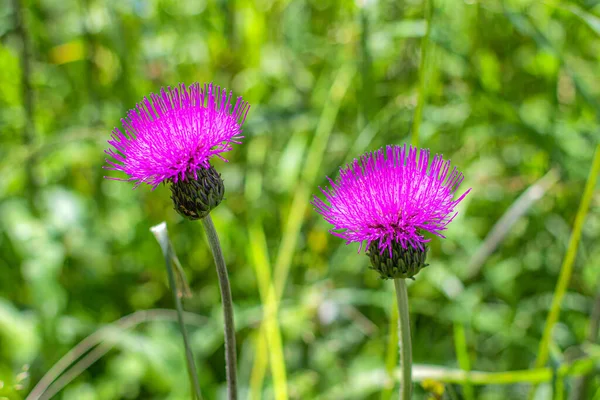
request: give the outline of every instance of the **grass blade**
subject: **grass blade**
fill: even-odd
[[[459,365],[462,370],[469,372],[471,369],[471,364],[469,355],[467,347],[466,335],[464,325],[460,323],[454,323],[454,336],[455,350]],[[471,384],[468,381],[463,384],[463,392],[465,400],[474,400],[475,398],[473,388]]]
[[[58,361],[41,379],[27,396],[25,400],[38,400],[44,398],[50,398],[61,390],[81,373],[86,368],[82,369],[82,365],[90,365],[99,359],[114,346],[114,342],[107,346],[107,341],[113,336],[114,331],[122,331],[131,329],[143,323],[158,321],[176,321],[178,317],[176,311],[164,309],[152,309],[148,310],[141,310],[125,316],[116,321],[97,330],[82,340]],[[205,318],[189,312],[184,312],[186,322],[201,326],[205,322]],[[103,352],[95,350],[102,347],[106,350]],[[90,356],[92,348],[94,356]],[[79,371],[77,374],[70,371]],[[81,358],[86,353],[85,357]]]
[[[177,281],[173,266],[173,261],[176,257],[169,239],[166,223],[164,222],[151,228],[151,231],[160,245],[165,261],[168,277],[170,289],[171,289],[178,317],[178,321],[182,336],[185,352],[189,376],[191,383],[191,390],[193,390],[193,397],[202,400],[201,392],[194,360],[184,322],[184,313],[181,301],[181,293],[177,286]]]
[[[266,370],[270,358],[271,372],[273,380],[275,398],[284,400],[288,398],[287,389],[287,375],[280,330],[277,315],[277,303],[273,285],[266,238],[260,214],[260,194],[263,189],[263,176],[264,164],[267,153],[267,142],[263,140],[254,140],[248,150],[248,163],[253,167],[247,172],[245,192],[249,203],[249,217],[246,226],[249,239],[248,257],[252,262],[258,284],[258,289],[263,312],[264,329],[259,329],[256,333],[255,341],[254,362],[251,372],[249,399],[262,399],[262,389]]]
[[[263,318],[264,329],[259,330],[258,348],[266,350],[269,356],[273,378],[275,399],[283,400],[288,398],[287,385],[287,377],[280,329],[277,318],[278,303],[272,283],[265,233],[261,225],[256,222],[249,224],[249,232],[252,239],[250,243],[250,254],[259,284],[259,290],[261,301],[265,310]],[[260,391],[264,377],[256,376],[251,392],[254,398],[261,398]],[[253,370],[253,377],[258,371]]]
[[[339,71],[330,89],[329,96],[316,128],[316,132],[308,152],[302,176],[294,195],[276,258],[274,270],[274,301],[275,309],[270,311],[276,316],[278,304],[283,293],[305,213],[309,203],[309,197],[316,180],[327,144],[343,99],[349,87],[355,72],[354,66],[345,65]],[[260,329],[260,335],[265,337],[269,334],[264,320]],[[254,370],[251,376],[264,377],[264,371]],[[255,363],[254,368],[266,368],[265,363]],[[262,382],[256,382],[256,385],[262,386]]]
[[[562,302],[572,275],[578,246],[586,216],[593,196],[598,176],[600,173],[600,143],[596,149],[590,172],[576,216],[567,251],[561,267],[560,273],[554,293],[550,310],[546,322],[542,338],[539,346],[537,359],[535,363],[535,367],[539,368],[545,365],[548,360],[552,331],[559,317]],[[530,393],[530,399],[534,395],[536,388],[535,385]]]
[[[422,382],[430,380],[447,384],[462,384],[468,383],[474,386],[497,385],[510,385],[526,383],[541,383],[550,382],[553,378],[553,372],[551,368],[540,368],[499,372],[467,371],[451,368],[429,365],[415,364],[413,368],[413,382]],[[387,373],[384,369],[379,369],[357,374],[352,380],[334,387],[319,397],[319,399],[335,400],[340,399],[361,399],[368,398],[370,394],[386,385]],[[596,353],[563,365],[556,372],[559,377],[567,377],[580,376],[594,371],[600,358],[600,354]],[[399,367],[394,371],[395,381],[400,381],[402,373]]]
[[[477,276],[488,257],[492,254],[504,239],[512,227],[531,207],[536,201],[542,198],[545,194],[559,179],[559,175],[556,170],[552,169],[532,185],[516,199],[510,207],[494,225],[473,257],[467,267],[467,278],[471,279]]]
[[[411,144],[414,146],[418,146],[419,142],[419,132],[424,104],[426,99],[426,70],[428,58],[429,39],[431,31],[434,8],[434,0],[429,0],[428,4],[426,4],[426,11],[427,27],[425,36],[421,42],[421,49],[419,69],[419,80],[417,106],[416,105],[411,134]]]

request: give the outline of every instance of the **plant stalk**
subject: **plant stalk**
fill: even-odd
[[[216,266],[220,288],[223,306],[224,322],[224,332],[225,354],[228,395],[228,400],[237,400],[237,394],[236,352],[236,344],[234,318],[233,304],[228,274],[219,239],[210,215],[207,215],[202,221],[205,231],[213,256]]]
[[[410,326],[409,311],[407,289],[405,279],[394,279],[399,316],[398,332],[400,353],[400,365],[402,373],[402,379],[400,387],[400,400],[407,400],[411,399],[412,391],[412,351],[410,331]]]
[[[166,224],[162,223],[152,228],[151,229],[162,249],[168,276],[169,286],[171,290],[176,308],[179,327],[182,335],[185,351],[188,372],[193,390],[193,399],[203,400],[198,380],[198,376],[195,365],[193,356],[184,322],[184,313],[173,267],[174,254],[168,236]]]

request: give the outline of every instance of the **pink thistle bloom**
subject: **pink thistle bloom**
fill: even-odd
[[[240,144],[242,126],[250,106],[239,97],[232,108],[232,93],[211,84],[201,86],[197,82],[188,87],[184,83],[174,88],[169,87],[161,89],[160,94],[152,94],[127,113],[127,117],[122,119],[123,131],[115,128],[108,143],[113,147],[104,152],[112,158],[106,160],[109,165],[104,169],[121,171],[128,175],[128,179],[106,177],[110,179],[134,181],[137,188],[143,182],[155,188],[162,182],[169,181],[176,183],[189,175],[198,178],[197,171],[201,168],[210,169],[209,161],[214,155],[224,160],[221,154],[230,151],[233,143]]]
[[[450,172],[450,161],[445,161],[441,155],[434,155],[430,162],[430,151],[422,148],[417,156],[417,148],[404,146],[389,145],[374,152],[367,153],[341,169],[338,179],[334,181],[327,177],[332,188],[328,189],[319,188],[325,196],[325,201],[315,196],[312,203],[317,211],[333,226],[332,234],[346,240],[346,244],[360,242],[359,253],[365,241],[367,250],[371,243],[377,241],[381,255],[387,248],[392,258],[392,245],[397,242],[405,249],[409,246],[423,251],[423,244],[429,241],[421,233],[426,231],[443,238],[442,232],[457,214],[454,209],[458,203],[464,199],[470,189],[454,200],[454,196],[464,178],[455,168]]]

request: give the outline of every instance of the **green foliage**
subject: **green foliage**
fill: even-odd
[[[252,105],[244,129],[244,142],[227,155],[229,162],[213,162],[225,182],[225,199],[212,213],[227,262],[235,301],[241,398],[271,398],[286,391],[291,399],[378,399],[389,382],[386,363],[394,287],[368,268],[369,258],[326,232],[330,227],[311,210],[309,201],[344,162],[383,145],[408,143],[416,126],[419,144],[452,159],[473,189],[443,239],[431,240],[427,266],[409,286],[415,377],[426,382],[415,386],[415,399],[450,396],[488,400],[525,397],[532,383],[540,383],[538,399],[572,391],[577,374],[598,370],[598,350],[588,332],[600,271],[600,190],[591,188],[589,211],[583,217],[578,251],[549,342],[549,363],[532,370],[599,136],[600,82],[597,78],[600,41],[600,7],[593,1],[570,2],[519,0],[465,1],[437,0],[429,10],[423,2],[314,0],[100,2],[95,0],[0,1],[0,398],[23,399],[46,372],[84,337],[137,310],[173,308],[160,250],[148,229],[165,219],[194,296],[184,300],[184,308],[201,316],[188,326],[204,398],[223,398],[226,389],[220,297],[214,264],[200,224],[182,219],[173,209],[168,187],[133,189],[130,183],[105,180],[103,149],[113,127],[144,96],[170,84],[212,81],[233,90]],[[55,397],[63,399],[190,399],[182,342],[174,319],[154,312],[136,315],[135,324],[107,331],[97,342],[105,352]],[[589,399],[600,394],[600,381],[594,376],[587,382]],[[487,235],[512,205],[516,218],[502,219],[496,235]],[[421,52],[421,41],[428,34],[429,48]],[[22,24],[14,16],[16,7],[22,7]],[[422,106],[420,123],[412,118]]]

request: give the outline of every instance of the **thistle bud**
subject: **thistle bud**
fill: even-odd
[[[400,243],[392,242],[392,253],[390,258],[390,251],[386,248],[382,253],[377,242],[371,242],[367,251],[371,264],[370,268],[378,272],[382,279],[413,278],[420,270],[429,265],[425,263],[428,249],[425,245],[423,250],[409,246],[405,249]]]
[[[210,211],[220,204],[224,195],[224,185],[220,175],[211,165],[208,169],[200,168],[197,172],[196,179],[193,175],[188,174],[185,180],[181,180],[171,184],[172,199],[174,203],[174,209],[181,215],[191,220],[201,219],[208,215]]]

